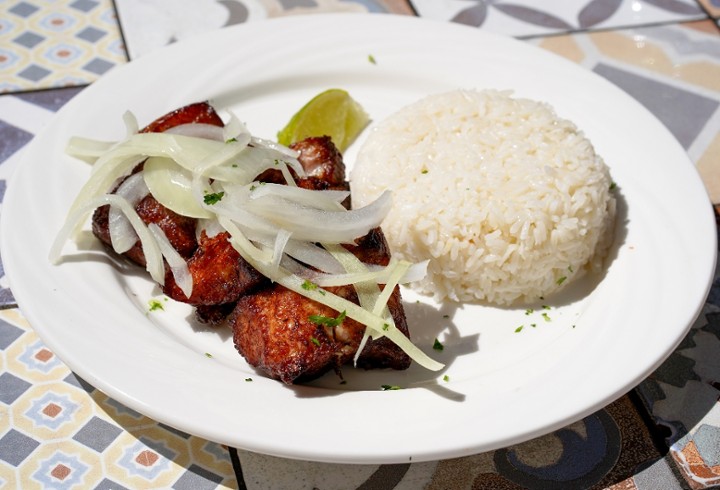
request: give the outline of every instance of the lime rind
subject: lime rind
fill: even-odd
[[[346,150],[369,123],[370,118],[361,105],[350,96],[348,92],[342,89],[328,89],[315,96],[293,115],[288,123],[277,135],[278,142],[287,146],[308,137],[329,136],[341,152]]]

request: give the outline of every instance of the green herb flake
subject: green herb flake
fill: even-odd
[[[543,312],[542,315],[543,319],[547,322],[548,322],[552,321],[548,314],[545,312]]]
[[[308,280],[306,280],[301,284],[302,289],[309,291],[316,290],[318,289],[318,285]]]
[[[527,316],[532,315],[530,314],[534,313],[534,309],[530,308],[528,308],[527,310],[526,308],[525,315]]]
[[[159,300],[153,299],[149,301],[149,311],[153,311],[164,310],[164,306],[163,305]]]
[[[312,343],[316,345],[316,346],[320,346],[321,345],[319,340],[317,338],[313,337],[310,338],[310,339]]]
[[[570,273],[573,273],[574,271],[573,267],[572,266],[571,264],[570,266],[567,267],[569,268],[567,268]]]
[[[567,276],[563,276],[559,278],[558,278],[556,282],[557,285],[560,285],[567,280]]]
[[[535,323],[533,323],[529,325],[533,328],[536,328],[537,326],[537,324]]]
[[[429,173],[429,170],[425,168],[424,167],[421,171],[421,174],[425,174]]]
[[[384,331],[388,331],[390,327],[391,326],[387,323],[384,323],[382,329]]]
[[[522,331],[524,327],[524,325],[521,325],[517,327],[514,331],[516,333],[518,333]]]
[[[244,379],[246,380],[244,381],[248,382],[252,382],[253,380],[253,378],[249,377]]]
[[[616,189],[617,188],[617,184],[615,182],[611,182],[609,186],[609,190],[612,191]]]
[[[220,191],[222,192],[213,193],[209,193],[205,195],[204,194],[203,200],[205,204],[209,205],[213,205],[217,203],[223,198],[224,194],[224,192]]]
[[[338,317],[334,318],[321,315],[310,315],[308,318],[311,322],[321,326],[331,327],[335,327],[339,325],[343,322],[346,317],[346,311],[343,311]]]
[[[442,379],[444,380],[442,381],[448,382],[450,381],[450,377],[448,375],[444,375]]]
[[[205,356],[208,358],[213,358],[213,355],[208,352],[205,352]]]
[[[401,387],[397,385],[392,385],[384,384],[382,385],[381,386],[381,390],[384,391],[398,390],[402,389]]]
[[[552,307],[548,305],[542,305],[542,309],[547,310],[551,310]]]
[[[237,142],[237,138],[233,137],[234,138],[231,138],[225,141],[225,143],[230,143]]]
[[[368,60],[371,64],[376,65],[377,63],[375,57],[371,54],[368,55]]]
[[[440,351],[444,350],[444,346],[436,337],[433,344],[433,349],[439,351]]]
[[[448,319],[450,316],[446,314],[444,315],[443,316],[444,319]]]

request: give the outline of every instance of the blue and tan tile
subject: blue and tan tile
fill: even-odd
[[[93,82],[112,67],[125,62],[126,58],[114,9],[111,0],[57,0],[50,6],[45,2],[32,0],[6,1],[0,3],[1,20],[0,27],[0,93],[45,88],[83,85]]]

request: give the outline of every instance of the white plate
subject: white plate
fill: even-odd
[[[116,69],[71,100],[28,148],[6,195],[2,219],[2,256],[21,309],[48,346],[79,375],[120,402],[165,424],[224,444],[279,456],[331,462],[386,463],[442,459],[495,449],[545,434],[590,414],[633,388],[671,353],[697,316],[709,287],[715,259],[715,227],[705,190],[690,161],[666,129],[629,96],[589,71],[524,43],[456,25],[388,15],[328,15],[261,21],[223,30],[172,46]],[[461,87],[513,89],[517,95],[545,100],[583,129],[609,164],[620,195],[621,217],[614,257],[603,276],[577,285],[566,297],[550,300],[549,323],[537,312],[527,317],[524,307],[505,309],[474,305],[438,305],[404,292],[414,340],[432,355],[448,364],[445,372],[431,373],[415,366],[406,372],[346,372],[347,385],[331,374],[309,386],[286,387],[253,371],[235,351],[228,330],[210,331],[187,320],[193,317],[186,306],[167,303],[165,311],[148,313],[148,300],[160,294],[143,272],[124,270],[96,247],[79,253],[67,247],[68,259],[58,267],[47,263],[48,248],[77,190],[89,175],[88,167],[63,155],[64,144],[72,134],[113,140],[123,137],[122,113],[131,109],[143,124],[188,102],[210,98],[220,109],[233,109],[255,134],[272,139],[294,111],[316,93],[333,86],[347,89],[377,121],[420,96]],[[431,350],[436,336],[446,345],[443,353]],[[401,385],[403,390],[381,391],[382,384]],[[345,155],[351,165],[353,148]]]

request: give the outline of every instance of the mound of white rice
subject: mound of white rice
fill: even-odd
[[[589,269],[600,267],[612,239],[615,205],[608,168],[575,124],[559,118],[548,104],[513,97],[507,92],[458,90],[425,98],[404,108],[375,126],[360,151],[350,177],[354,207],[362,206],[377,198],[386,189],[393,190],[393,207],[382,226],[394,255],[416,262],[430,259],[427,278],[413,287],[421,292],[433,295],[436,300],[483,301],[505,305],[518,301],[533,302],[563,288]]]

